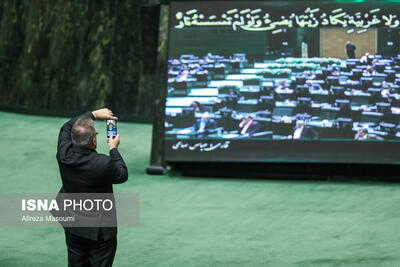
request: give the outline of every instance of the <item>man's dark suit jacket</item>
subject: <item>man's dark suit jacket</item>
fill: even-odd
[[[217,128],[217,125],[215,120],[211,119],[209,119],[206,123],[204,129],[206,132],[213,129]],[[198,119],[195,124],[194,127],[195,131],[198,131],[200,127],[201,121],[201,119]]]
[[[71,132],[74,123],[79,117],[72,119],[63,125],[59,134],[57,152],[57,159],[62,180],[62,187],[60,192],[69,193],[113,193],[113,188],[112,184],[124,183],[128,178],[127,168],[120,154],[117,149],[110,149],[110,156],[99,154],[94,150],[90,149],[74,147],[72,143]],[[90,240],[97,240],[101,239],[108,240],[116,236],[117,232],[117,227],[65,227],[65,231]],[[95,119],[91,111],[82,115]]]
[[[318,140],[318,133],[316,132],[310,127],[305,126],[301,133],[300,138],[300,140]],[[295,127],[293,131],[292,132],[292,136],[294,136],[294,134],[297,128]]]
[[[245,134],[252,135],[260,131],[260,125],[257,121],[253,121],[247,129]],[[242,128],[240,128],[239,131],[239,133],[244,129]]]
[[[346,47],[346,51],[349,58],[355,58],[355,56],[356,46],[352,44],[347,44]]]

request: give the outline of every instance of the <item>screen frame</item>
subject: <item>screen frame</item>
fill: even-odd
[[[383,142],[377,141],[358,141],[348,140],[316,141],[306,140],[302,141],[290,140],[270,140],[263,142],[261,149],[271,151],[263,158],[258,158],[254,157],[254,150],[237,150],[241,145],[237,143],[257,143],[257,146],[251,145],[259,150],[262,140],[227,140],[234,144],[234,151],[215,151],[207,152],[178,150],[174,152],[172,148],[178,142],[186,142],[189,146],[201,143],[208,143],[213,144],[226,140],[205,138],[200,140],[190,140],[166,138],[164,133],[164,146],[163,148],[165,161],[173,163],[182,162],[196,162],[203,163],[207,162],[222,163],[300,163],[323,164],[329,163],[352,164],[400,165],[400,149],[396,151],[392,148],[391,153],[387,153],[385,149],[390,149],[395,143],[400,147],[400,141],[387,141]],[[169,60],[170,45],[171,41],[171,29],[172,3],[205,2],[246,2],[242,0],[217,1],[213,0],[196,1],[188,0],[161,0],[161,4],[169,4],[168,25],[167,56]],[[352,159],[347,159],[347,155],[344,157],[331,158],[332,153],[340,153],[344,155],[351,152],[353,155]],[[387,3],[400,4],[387,1],[365,0],[362,4],[375,3]],[[323,0],[318,3],[342,3],[344,2]],[[282,2],[275,0],[267,1],[257,0],[247,1],[250,2]],[[289,0],[291,2],[316,3],[313,1]],[[229,155],[230,152],[241,153],[240,157]],[[353,0],[345,2],[349,4],[360,3],[356,0]],[[164,110],[161,111],[165,113],[166,103],[168,96],[165,94]],[[301,151],[307,151],[300,159],[298,155]],[[167,81],[165,90],[168,90]],[[371,150],[375,153],[371,155]],[[342,150],[337,151],[338,147]],[[280,156],[283,152],[284,157]]]

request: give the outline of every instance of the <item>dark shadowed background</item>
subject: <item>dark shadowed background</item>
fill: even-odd
[[[141,25],[141,6],[156,4],[156,0],[134,0],[97,1],[85,0],[63,1],[42,1],[38,0],[26,1],[18,0],[12,1],[2,0],[0,6],[0,104],[3,108],[16,107],[22,109],[66,113],[75,113],[84,110],[107,106],[123,115],[150,120],[153,112],[153,105],[149,105],[153,96],[154,74],[144,70],[142,59],[146,48],[142,46]]]

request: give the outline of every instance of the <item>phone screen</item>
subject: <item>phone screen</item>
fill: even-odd
[[[117,134],[117,122],[114,120],[107,120],[106,122],[107,134],[107,138],[111,137],[109,136],[114,136],[114,138]]]

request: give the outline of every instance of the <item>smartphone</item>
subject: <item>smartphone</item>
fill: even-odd
[[[106,122],[107,134],[107,138],[111,137],[109,136],[115,136],[113,137],[117,136],[117,121],[113,120],[107,120]]]

